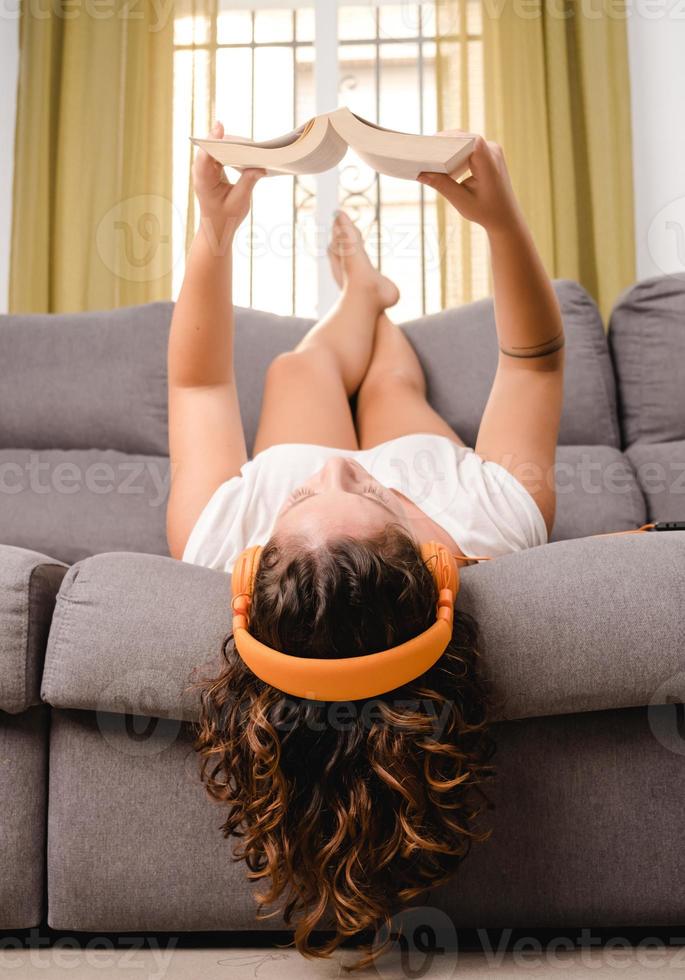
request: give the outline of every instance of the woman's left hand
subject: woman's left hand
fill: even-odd
[[[485,140],[482,136],[476,136],[469,162],[471,176],[459,182],[448,175],[428,172],[419,174],[418,181],[434,188],[452,204],[464,218],[481,225],[489,232],[508,227],[521,221],[521,213],[512,187],[502,149],[497,143]],[[447,136],[470,136],[473,135],[459,130],[452,130],[437,134]]]
[[[235,184],[231,184],[225,174],[224,167],[201,148],[193,164],[193,185],[199,202],[201,215],[219,222],[223,227],[227,224],[237,227],[245,218],[249,212],[253,188],[258,180],[266,173],[263,169],[245,169]],[[222,139],[224,135],[224,128],[221,122],[216,122],[208,137],[212,139]]]

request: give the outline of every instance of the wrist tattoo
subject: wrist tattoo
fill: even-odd
[[[565,342],[563,330],[550,340],[540,344],[528,346],[517,346],[510,348],[499,347],[500,351],[508,356],[520,358],[534,358],[546,356],[556,352],[564,346]]]

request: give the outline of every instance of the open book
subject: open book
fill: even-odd
[[[292,132],[272,140],[259,142],[232,136],[221,139],[199,139],[191,137],[192,142],[205,150],[220,163],[241,170],[248,168],[264,168],[268,175],[319,173],[336,166],[342,159],[349,145],[371,168],[380,173],[399,178],[414,179],[422,172],[427,171],[449,174],[456,178],[468,170],[468,160],[473,148],[474,138],[437,135],[414,135],[386,129],[369,122],[344,107],[331,112],[316,116]]]

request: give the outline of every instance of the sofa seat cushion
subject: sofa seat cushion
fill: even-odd
[[[169,478],[168,457],[132,455],[102,450],[0,450],[0,490],[3,494],[3,505],[0,511],[0,541],[17,547],[45,551],[70,565],[98,553],[114,551],[135,551],[168,556],[165,521]],[[557,511],[552,540],[556,541],[607,531],[635,528],[647,520],[644,500],[629,463],[619,450],[606,446],[559,446],[556,457]]]
[[[665,521],[685,521],[685,439],[668,443],[658,443],[636,442],[626,452],[636,474],[636,478],[646,499],[648,520],[652,522]]]
[[[551,544],[464,569],[457,609],[472,613],[480,623],[482,663],[491,684],[497,719],[508,719],[642,705],[657,699],[664,683],[683,668],[685,569],[685,533],[673,532],[579,539]],[[193,720],[198,718],[200,681],[219,672],[221,645],[230,627],[230,578],[222,573],[159,557],[112,553],[89,559],[69,570],[59,595],[46,658],[41,696],[54,706]]]
[[[610,318],[609,341],[616,372],[625,442],[628,446],[636,442],[670,442],[685,439],[685,280],[676,276],[658,276],[638,283],[626,291],[618,300]]]
[[[0,545],[0,712],[19,713],[40,702],[40,683],[49,629],[57,592],[66,570],[66,565],[42,554],[10,546]]]
[[[165,524],[169,474],[168,457],[135,455],[103,450],[58,450],[0,449],[0,492],[3,498],[0,513],[0,542],[24,548],[42,550],[70,564],[97,553],[120,550],[168,555]]]

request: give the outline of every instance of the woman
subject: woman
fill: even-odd
[[[331,312],[268,368],[253,456],[248,462],[232,361],[231,245],[261,171],[247,171],[231,186],[219,165],[200,151],[193,172],[202,215],[173,319],[169,350],[171,490],[168,514],[169,550],[178,558],[230,572],[243,548],[262,544],[251,597],[249,633],[274,650],[313,661],[365,656],[403,643],[428,628],[436,615],[436,586],[418,547],[422,541],[440,542],[455,556],[496,556],[546,542],[554,521],[555,495],[552,471],[561,409],[564,335],[558,304],[514,196],[500,147],[477,137],[471,159],[471,176],[460,183],[437,173],[420,175],[467,219],[483,225],[489,237],[499,351],[497,370],[474,450],[427,404],[424,374],[412,346],[385,313],[398,299],[397,286],[374,270],[355,227],[345,214],[337,214],[328,254],[342,294]],[[251,672],[230,633],[224,645],[225,669],[205,688],[198,746],[203,761],[202,774],[210,794],[227,805],[224,834],[241,838],[235,857],[245,859],[250,877],[264,882],[260,910],[282,900],[287,921],[295,922],[295,943],[300,952],[326,956],[346,937],[386,923],[402,905],[451,876],[473,842],[488,836],[480,821],[492,747],[486,729],[486,692],[476,670],[476,627],[460,612],[444,654],[420,676],[377,697],[340,703],[290,696]],[[311,934],[313,929],[333,929],[331,941],[314,947]]]

